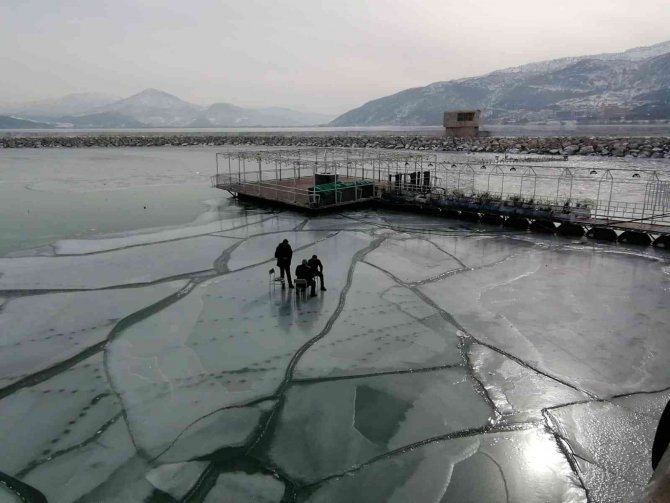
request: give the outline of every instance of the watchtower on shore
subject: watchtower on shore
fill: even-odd
[[[444,113],[443,124],[445,128],[447,136],[456,137],[476,137],[480,136],[479,125],[481,110],[456,110],[454,111],[448,111]]]

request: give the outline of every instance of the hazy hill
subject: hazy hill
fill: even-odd
[[[50,123],[34,127],[55,126],[61,128],[67,127],[78,128],[131,128],[154,127],[252,127],[309,126],[325,124],[334,117],[330,115],[303,112],[278,107],[258,108],[245,108],[226,103],[217,103],[208,107],[204,107],[187,102],[174,95],[155,89],[146,89],[125,99],[110,100],[94,93],[67,96],[59,100],[44,100],[21,105],[9,106],[0,106],[0,113],[34,119],[40,118]],[[0,129],[12,127],[0,125]],[[95,106],[86,106],[87,102]]]
[[[6,104],[0,108],[0,112],[4,113],[32,119],[46,120],[58,118],[65,115],[77,115],[85,113],[94,108],[104,106],[119,99],[118,97],[100,93],[74,93],[58,98],[35,101],[18,104]]]
[[[331,120],[332,116],[321,114],[301,112],[285,108],[272,107],[256,109],[239,107],[228,103],[217,103],[212,105],[194,121],[195,127],[247,127],[260,126],[264,127],[293,126],[304,126],[324,124]]]
[[[41,129],[54,127],[50,124],[37,122],[35,121],[16,118],[10,116],[0,115],[0,129]]]
[[[58,119],[58,127],[67,127],[83,129],[106,128],[114,129],[137,128],[144,128],[145,124],[134,119],[123,115],[112,112],[102,112],[98,113],[77,116],[65,116]]]
[[[541,120],[580,120],[670,118],[668,99],[670,87],[670,41],[653,46],[632,49],[625,52],[559,59],[500,70],[478,77],[433,83],[427,86],[409,89],[367,103],[342,115],[330,123],[334,126],[411,125],[440,125],[444,110],[463,108],[481,108],[488,122]]]
[[[171,94],[155,89],[145,89],[139,93],[91,111],[90,113],[108,113],[128,117],[147,126],[167,127],[165,126],[182,126],[194,120],[202,109],[202,107],[186,102]]]

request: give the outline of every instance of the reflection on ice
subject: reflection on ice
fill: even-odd
[[[463,366],[435,371],[381,376],[296,385],[289,390],[266,454],[273,464],[278,466],[294,480],[313,482],[331,475],[343,472],[384,453],[422,440],[464,430],[486,427],[493,413],[485,400],[478,393]]]
[[[486,389],[499,412],[506,416],[516,415],[518,419],[540,419],[542,409],[553,406],[588,399],[587,395],[542,375],[487,347],[479,344],[472,344],[470,351],[470,361],[477,377]]]
[[[652,475],[651,464],[651,448],[657,425],[666,403],[670,400],[670,391],[656,393],[617,398],[607,402],[589,402],[552,409],[548,412],[552,425],[561,436],[567,440],[580,462],[580,466],[589,480],[587,487],[597,494],[597,501],[611,501],[616,493],[613,488],[617,486],[624,488],[626,493],[635,492],[637,496],[631,500],[637,500],[644,486]]]
[[[533,502],[586,502],[586,496],[552,436],[540,430],[484,434],[430,443],[377,461],[347,475],[327,481],[303,492],[298,501],[321,502],[378,501],[390,502],[423,501],[468,501],[486,503],[516,501]]]

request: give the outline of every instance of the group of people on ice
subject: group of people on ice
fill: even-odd
[[[316,296],[316,277],[320,277],[321,291],[326,291],[323,274],[323,264],[315,254],[309,260],[305,259],[296,267],[295,274],[296,279],[305,280],[306,284],[311,287],[311,297]],[[286,277],[290,289],[294,289],[294,285],[292,280],[290,268],[293,254],[292,249],[287,239],[284,239],[277,247],[274,255],[277,260],[277,265],[280,271],[280,276],[282,279]]]

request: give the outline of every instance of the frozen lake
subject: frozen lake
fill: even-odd
[[[651,447],[658,418],[670,397],[670,268],[666,251],[531,235],[436,217],[369,210],[313,217],[237,204],[209,186],[214,154],[212,148],[0,151],[0,479],[15,490],[0,483],[0,501],[35,500],[35,489],[54,502],[228,501],[241,502],[594,502],[635,501],[651,475]],[[287,238],[294,249],[293,267],[315,253],[323,260],[327,291],[307,300],[268,282],[275,246]],[[586,159],[580,163],[627,162]]]

